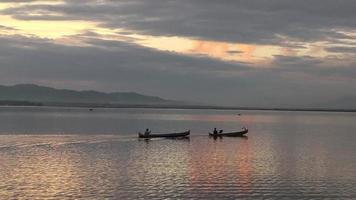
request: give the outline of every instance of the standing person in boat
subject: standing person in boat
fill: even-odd
[[[144,133],[145,136],[150,136],[148,135],[152,132],[147,128]]]
[[[217,136],[218,132],[216,128],[214,128],[213,133],[215,136],[216,134]]]

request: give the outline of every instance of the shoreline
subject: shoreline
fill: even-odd
[[[0,105],[0,109],[2,107],[56,107],[79,108],[86,108],[90,109],[95,108],[130,108],[135,109],[133,108],[152,109],[180,109],[203,110],[234,110],[238,111],[239,110],[244,111],[249,110],[254,111],[285,111],[306,112],[341,112],[352,113],[356,112],[356,109],[339,109],[317,108],[271,108],[249,107],[239,107],[217,106],[210,106],[188,105],[158,105],[124,104],[82,104],[78,103],[72,104],[66,104],[56,103],[52,104],[40,103],[35,104],[27,105]]]

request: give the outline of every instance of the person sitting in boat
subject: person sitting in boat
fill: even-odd
[[[152,132],[147,128],[144,133],[145,136],[147,136]]]
[[[222,128],[220,131],[219,129],[219,133],[223,133],[223,132]]]
[[[215,136],[216,134],[217,136],[218,132],[216,128],[214,128],[213,133]]]

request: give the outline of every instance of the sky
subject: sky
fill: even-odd
[[[30,83],[54,87],[81,90],[96,90],[105,92],[124,91],[132,91],[164,98],[217,105],[242,106],[295,107],[322,105],[328,102],[336,102],[340,99],[356,99],[356,1],[351,0],[181,0],[0,0],[0,85],[8,85]]]

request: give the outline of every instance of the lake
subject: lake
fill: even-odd
[[[18,107],[0,107],[0,199],[352,199],[356,197],[356,113],[326,112],[295,112],[211,110],[147,109],[95,109],[91,111],[84,108]],[[141,140],[137,139],[137,132],[149,128],[154,132],[169,132],[191,130],[191,139],[163,139]],[[244,126],[249,127],[248,138],[224,138],[215,140],[206,136],[214,127],[228,131],[240,130]]]

